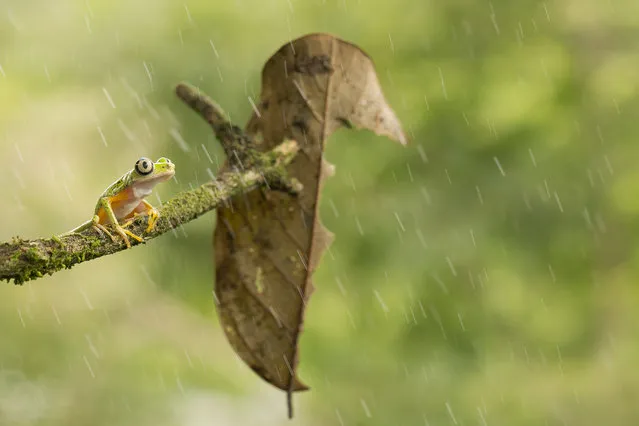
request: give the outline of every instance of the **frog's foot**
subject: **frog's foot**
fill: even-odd
[[[145,231],[147,233],[151,232],[154,228],[156,223],[160,216],[158,211],[154,208],[150,208],[147,212],[149,218],[148,221],[148,225]]]
[[[147,229],[146,227],[145,233],[150,233],[154,228],[156,223],[160,216],[158,210],[154,208],[151,204],[143,200],[141,206],[147,209],[140,211],[135,211],[132,217],[125,222],[120,225],[122,228],[126,228],[132,224],[139,216],[148,216]]]
[[[106,234],[107,236],[111,238],[111,240],[115,242],[116,240],[115,236],[112,235],[102,224],[95,222],[94,222],[92,226],[102,237]]]
[[[126,228],[130,226],[138,217],[146,215],[148,213],[144,213],[134,212],[132,217],[130,218],[125,222],[120,225],[122,228]]]
[[[144,242],[143,238],[135,234],[119,225],[115,225],[117,231],[124,241],[127,247],[128,248],[132,247],[128,238],[129,237],[140,243]]]
[[[126,228],[130,226],[132,224],[139,214],[135,213],[137,214],[134,214],[133,218],[132,218],[121,224],[119,225],[123,228]]]

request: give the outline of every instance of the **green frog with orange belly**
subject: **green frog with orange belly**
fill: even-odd
[[[127,248],[132,247],[128,237],[143,243],[143,239],[125,228],[131,224],[137,215],[148,215],[148,225],[145,232],[147,233],[152,231],[159,216],[158,211],[144,198],[151,194],[152,190],[157,184],[168,180],[175,175],[175,165],[168,158],[162,157],[155,162],[142,156],[135,164],[133,169],[126,173],[103,192],[96,205],[93,218],[74,229],[59,236],[65,236],[93,228],[100,233],[106,233],[113,241],[117,240],[107,229],[105,225],[109,224],[113,225],[116,231],[126,244]]]

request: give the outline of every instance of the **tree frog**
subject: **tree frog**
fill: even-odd
[[[162,157],[155,162],[142,156],[135,164],[134,168],[126,173],[120,178],[109,186],[101,195],[96,205],[93,218],[74,229],[59,236],[64,236],[79,232],[93,227],[99,234],[106,233],[113,241],[117,240],[107,229],[104,225],[111,224],[115,227],[116,232],[121,236],[128,249],[131,245],[128,236],[139,242],[143,242],[143,239],[125,228],[133,222],[134,217],[143,214],[149,215],[148,224],[145,233],[152,231],[159,216],[158,211],[148,202],[144,198],[151,194],[153,187],[157,184],[168,180],[175,175],[175,166],[168,158]],[[123,219],[125,223],[120,224]]]

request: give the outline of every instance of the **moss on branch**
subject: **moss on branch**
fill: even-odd
[[[224,118],[224,114],[216,104],[196,89],[186,84],[179,84],[176,89],[177,95],[209,123],[228,154],[241,152],[240,159],[250,159],[239,172],[236,168],[223,174],[215,180],[204,184],[197,188],[179,194],[158,208],[160,216],[153,231],[145,233],[147,217],[138,217],[129,228],[133,233],[143,236],[146,242],[178,227],[214,209],[232,197],[260,186],[295,193],[301,190],[300,182],[288,180],[284,167],[291,162],[299,148],[295,141],[287,140],[269,152],[261,153],[251,150],[250,139],[242,131]],[[67,236],[26,240],[17,237],[9,242],[0,243],[0,280],[12,281],[17,285],[93,259],[126,250],[124,242],[119,238],[115,242],[91,229]],[[143,244],[131,241],[133,246]]]

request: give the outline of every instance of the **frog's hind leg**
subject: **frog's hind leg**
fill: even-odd
[[[111,238],[111,240],[115,242],[116,240],[115,236],[114,236],[109,232],[105,226],[99,223],[99,217],[98,215],[94,215],[92,219],[92,223],[91,226],[102,236],[106,235]]]
[[[105,226],[99,223],[99,217],[96,215],[94,218],[92,225],[97,232],[101,235],[105,234],[110,237],[113,242],[117,241],[117,238],[110,232],[108,230]],[[127,235],[139,242],[143,242],[142,238],[123,228],[121,233],[119,228],[122,226],[116,224],[116,231],[123,239],[127,245],[127,247],[130,247],[130,244],[128,240]]]
[[[122,224],[118,225],[118,228],[121,228],[123,233],[129,236],[135,240],[139,242],[144,242],[143,238],[140,237],[127,229],[126,228],[131,225],[134,221],[138,214],[135,214],[135,215]]]
[[[128,236],[139,242],[145,241],[140,237],[125,229],[119,224],[114,212],[111,206],[111,203],[108,197],[102,197],[99,202],[109,220],[114,226],[116,231],[124,241],[127,247],[130,248],[131,246]],[[108,233],[105,227],[102,227],[102,230]],[[96,226],[101,224],[97,223]]]
[[[143,243],[144,241],[145,240],[141,237],[126,229],[125,229],[119,225],[118,226],[118,232],[124,238],[123,234],[130,236],[132,238],[138,242]],[[120,231],[121,229],[122,233],[120,233]]]

